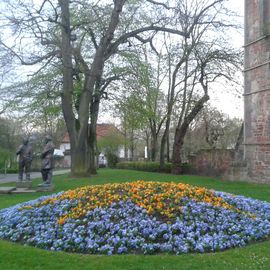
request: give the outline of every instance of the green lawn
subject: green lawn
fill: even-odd
[[[222,269],[270,269],[270,241],[250,245],[244,248],[238,248],[216,253],[206,254],[193,254],[176,256],[172,255],[155,255],[151,256],[137,255],[127,255],[101,256],[72,254],[60,252],[51,252],[31,247],[24,246],[4,241],[0,241],[0,270],[18,269],[22,270],[27,269],[62,269],[70,269],[74,270],[81,269],[135,269],[139,270],[148,269],[163,270],[168,269],[213,269],[217,270]],[[99,184],[139,180],[154,181],[170,181],[181,182],[190,184],[243,195],[263,200],[270,201],[270,186],[236,182],[238,183],[226,182],[207,177],[195,176],[177,176],[165,174],[150,173],[126,170],[118,170],[102,169],[97,175],[87,179],[73,179],[66,176],[58,176],[53,179],[56,187],[56,191],[71,189],[82,186],[92,184]],[[45,194],[36,193],[34,194],[0,195],[0,208],[4,208],[21,202],[30,200]],[[36,180],[33,185],[37,185],[42,180]]]

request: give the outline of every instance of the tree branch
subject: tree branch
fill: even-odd
[[[169,10],[172,9],[172,8],[163,3],[158,2],[153,0],[146,0],[146,1],[155,5],[159,5],[164,7],[165,8]]]
[[[87,31],[90,35],[91,39],[96,50],[97,50],[98,46],[95,35],[92,29],[90,28],[88,29],[87,30]]]
[[[6,110],[6,108],[2,108],[0,111],[0,115],[4,113]]]
[[[9,47],[4,43],[0,40],[0,44],[1,44],[7,49],[16,57],[20,60],[22,65],[34,65],[48,59],[52,58],[57,55],[60,54],[60,50],[55,50],[46,54],[46,55],[38,57],[34,60],[30,62],[26,62],[22,57],[11,48]]]
[[[39,11],[38,9],[37,13],[40,14],[45,4],[48,0],[44,0],[41,5]]]
[[[144,39],[138,35],[136,35],[135,38],[142,42],[144,44],[149,42],[150,46],[155,53],[159,56],[159,54],[155,47],[154,48],[153,41],[153,36],[146,39]]]
[[[157,133],[159,133],[162,126],[164,122],[167,118],[167,113],[161,120],[159,124],[158,125],[157,129]]]
[[[101,95],[107,87],[108,87],[110,83],[116,80],[119,80],[120,78],[120,76],[117,75],[113,76],[112,76],[106,79],[100,90]]]
[[[188,32],[188,37],[193,31],[193,30],[195,27],[199,22],[199,20],[208,9],[223,1],[224,0],[217,0],[213,2],[201,10],[194,18],[194,20]]]
[[[149,31],[166,32],[182,36],[188,38],[189,36],[188,34],[182,31],[165,27],[152,25],[150,26],[141,28],[122,35],[122,36],[118,38],[115,42],[110,45],[107,50],[107,57],[108,57],[114,53],[115,53],[119,45],[123,43],[127,42],[127,39],[132,37],[136,37],[138,34]]]
[[[87,63],[84,59],[83,56],[82,56],[79,48],[74,48],[73,51],[74,55],[77,59],[82,65],[84,71],[83,71],[85,75],[89,75],[90,73],[90,69]]]

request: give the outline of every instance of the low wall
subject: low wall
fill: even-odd
[[[196,154],[192,156],[189,157],[189,162],[191,165],[194,174],[195,173],[201,175],[213,176],[218,177],[216,176],[221,176],[230,168],[233,163],[234,157],[234,150],[216,149],[210,150],[206,149],[208,150],[201,150]]]

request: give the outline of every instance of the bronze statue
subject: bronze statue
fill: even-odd
[[[18,179],[19,181],[23,181],[23,173],[25,172],[27,181],[30,181],[30,177],[31,165],[33,157],[33,153],[32,148],[29,142],[29,139],[24,137],[23,142],[19,147],[16,153],[19,157],[19,174]]]
[[[41,171],[44,185],[51,185],[52,183],[52,179],[53,163],[53,159],[54,149],[55,147],[52,141],[52,140],[51,136],[47,135],[45,138],[45,145],[43,151],[41,155],[42,161]]]

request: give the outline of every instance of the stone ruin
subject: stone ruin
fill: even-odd
[[[245,0],[245,41],[244,50],[245,54],[244,69],[244,121],[243,142],[236,153],[234,165],[224,178],[231,180],[237,180],[250,181],[260,183],[270,183],[270,0]]]

